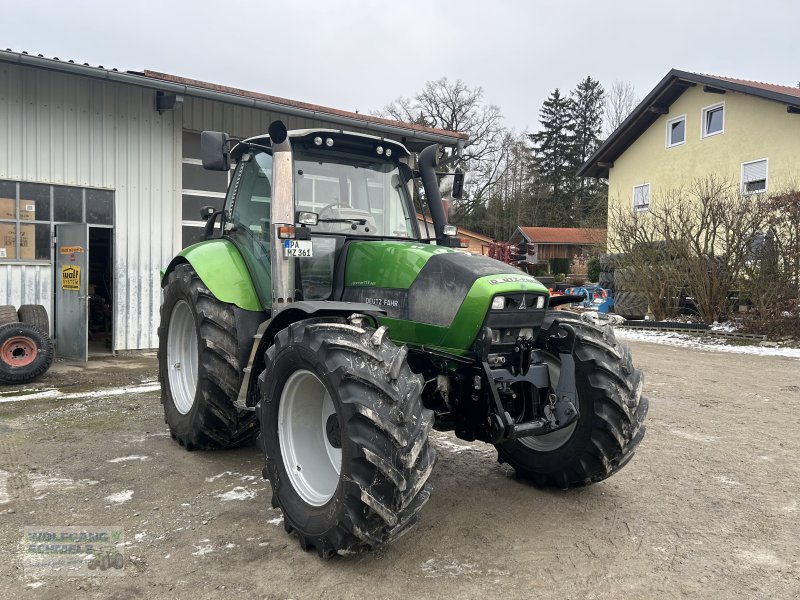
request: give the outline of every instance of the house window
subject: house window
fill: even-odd
[[[645,211],[649,209],[650,201],[650,184],[641,184],[643,185],[634,186],[633,191],[633,200],[634,210],[637,212]]]
[[[685,140],[686,124],[686,115],[681,116],[667,121],[666,142],[667,147],[671,147],[684,144]]]
[[[767,184],[768,162],[766,158],[758,160],[742,163],[742,172],[741,179],[742,193],[749,194],[763,192],[767,191]]]
[[[724,129],[724,103],[702,108],[702,136],[706,137],[718,134],[723,133]]]

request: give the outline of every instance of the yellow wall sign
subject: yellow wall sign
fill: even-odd
[[[80,246],[60,246],[60,254],[70,254],[83,252],[83,248]]]
[[[80,291],[80,267],[73,265],[61,267],[61,286],[63,290],[69,290]]]

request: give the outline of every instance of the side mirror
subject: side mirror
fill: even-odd
[[[229,135],[223,132],[207,131],[201,132],[201,155],[203,167],[208,170],[223,171],[228,171],[230,168],[230,159],[228,143],[229,139]]]
[[[410,181],[415,178],[414,172],[408,164],[401,162],[398,163],[399,170],[403,178],[406,182]]]
[[[464,172],[458,167],[453,174],[453,185],[451,194],[453,199],[461,199],[463,192],[464,176]]]

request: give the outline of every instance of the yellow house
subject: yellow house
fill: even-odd
[[[651,198],[706,176],[713,175],[739,185],[744,194],[781,192],[800,188],[800,88],[693,73],[672,69],[577,172],[579,176],[609,179],[609,210],[621,203],[636,211],[647,211]]]

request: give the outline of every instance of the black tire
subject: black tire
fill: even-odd
[[[561,446],[545,452],[533,449],[516,440],[497,445],[499,462],[511,464],[519,477],[531,480],[537,487],[556,487],[563,489],[586,485],[606,479],[627,464],[645,433],[643,422],[648,409],[648,400],[640,394],[643,380],[641,371],[633,367],[628,347],[617,342],[611,326],[596,327],[581,320],[574,315],[568,314],[548,318],[542,327],[549,327],[551,318],[566,323],[575,329],[577,338],[574,355],[580,417],[571,435]]]
[[[0,325],[11,323],[15,323],[19,321],[18,315],[16,309],[13,305],[0,305]]]
[[[598,279],[598,283],[602,288],[614,291],[614,277],[612,272],[601,271]]]
[[[296,532],[301,547],[305,550],[315,549],[321,557],[328,558],[339,551],[358,552],[374,549],[400,536],[417,521],[419,512],[430,496],[430,485],[427,481],[435,463],[436,453],[427,438],[433,423],[433,412],[424,408],[420,396],[423,380],[411,372],[406,361],[407,348],[397,348],[388,338],[386,327],[376,330],[319,319],[298,322],[279,332],[266,354],[266,370],[259,376],[261,435],[266,452],[264,474],[272,486],[272,506],[282,510],[287,533]],[[314,375],[332,400],[341,448],[341,462],[337,481],[335,473],[329,498],[321,505],[313,505],[303,498],[288,474],[281,448],[278,420],[284,387],[291,376],[305,371]]]
[[[0,384],[18,384],[27,383],[32,381],[46,372],[52,363],[54,355],[54,350],[51,338],[44,332],[29,323],[8,323],[0,326]]]
[[[648,307],[647,297],[643,294],[636,292],[628,292],[622,291],[616,293],[614,297],[614,307],[613,312],[629,320],[641,320],[645,318]]]
[[[42,305],[21,305],[17,313],[19,321],[31,324],[49,335],[49,320],[46,308]]]
[[[188,450],[199,449],[207,450],[234,447],[254,438],[258,431],[255,412],[238,410],[233,403],[238,395],[241,376],[238,364],[238,349],[236,323],[232,305],[218,300],[208,289],[188,263],[178,265],[168,276],[161,311],[161,321],[159,329],[159,379],[166,422],[174,439]],[[168,338],[173,310],[180,301],[186,302],[191,311],[197,343],[197,359],[196,390],[190,408],[183,414],[177,407],[174,392],[171,388],[168,360]]]

